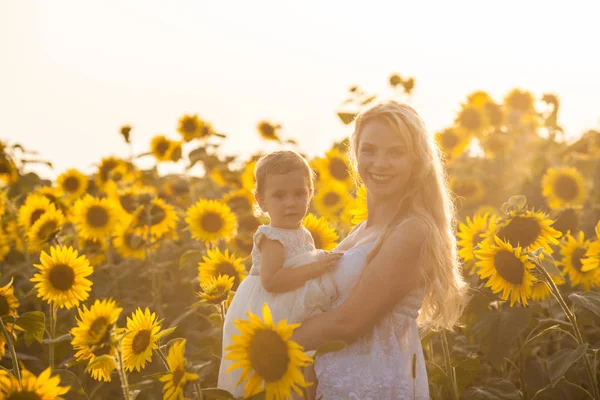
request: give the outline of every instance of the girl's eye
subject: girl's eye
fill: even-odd
[[[373,153],[373,149],[369,148],[364,148],[364,146],[361,150],[361,152],[366,153],[368,154]]]

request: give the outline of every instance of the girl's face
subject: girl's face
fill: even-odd
[[[399,197],[405,190],[411,175],[414,161],[413,155],[409,153],[407,143],[392,129],[387,125],[378,121],[367,122],[360,133],[358,144],[357,155],[358,172],[370,195],[377,199],[387,199],[395,196]]]
[[[263,193],[256,195],[257,201],[263,211],[268,213],[271,221],[271,225],[275,227],[287,229],[299,229],[308,209],[311,196],[308,179],[305,172],[298,169],[285,174],[272,174],[267,176],[266,183]]]

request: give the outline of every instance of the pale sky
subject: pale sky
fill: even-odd
[[[300,150],[310,155],[322,154],[334,141],[351,133],[334,114],[351,84],[356,84],[371,92],[386,93],[388,76],[394,72],[417,78],[412,103],[425,120],[432,133],[451,124],[466,95],[475,90],[487,90],[498,102],[514,86],[529,90],[539,97],[548,91],[557,94],[562,102],[559,120],[572,138],[588,129],[600,127],[600,62],[598,20],[600,1],[580,1],[389,1],[52,1],[0,0],[0,139],[22,144],[55,164],[55,170],[38,169],[44,176],[53,177],[72,166],[91,173],[92,165],[108,154],[126,157],[129,151],[117,131],[122,124],[132,124],[135,153],[147,151],[151,137],[161,133],[178,140],[177,121],[184,113],[196,113],[230,136],[223,147],[224,153],[247,155],[261,147],[269,151],[277,147],[260,140],[255,128],[259,120],[266,119],[283,124],[287,136],[298,139]],[[166,170],[183,171],[181,165]]]

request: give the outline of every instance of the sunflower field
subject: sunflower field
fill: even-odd
[[[219,150],[227,136],[197,115],[184,115],[174,123],[173,136],[155,135],[143,155],[104,156],[91,176],[70,168],[51,181],[29,171],[34,152],[8,140],[0,144],[0,399],[231,399],[231,394],[215,388],[221,353],[221,332],[224,315],[236,289],[249,272],[253,233],[269,220],[254,205],[254,166],[261,153],[245,159]],[[551,93],[538,96],[517,88],[497,100],[480,90],[468,96],[447,128],[433,134],[444,156],[459,221],[456,232],[463,273],[470,286],[470,300],[458,326],[451,332],[423,332],[422,341],[427,363],[432,399],[599,399],[600,287],[600,131],[591,130],[568,142],[559,123],[559,98]],[[228,354],[242,370],[247,398],[284,399],[294,391],[302,395],[307,384],[299,371],[313,359],[290,339],[295,326],[273,320],[267,306],[262,314],[237,323],[240,333]],[[304,225],[313,235],[317,248],[330,250],[358,223],[367,218],[365,189],[356,185],[347,156],[348,140],[343,140],[310,162],[317,174],[316,193]],[[336,113],[342,124],[350,125],[359,110],[377,98],[354,85]],[[152,157],[156,162],[200,166],[203,174],[159,174],[157,168],[141,169],[135,165],[138,157]],[[295,140],[282,137],[282,125],[261,120],[255,128],[262,139],[293,149]],[[399,98],[410,99],[416,81],[393,73],[388,82]],[[129,144],[135,139],[135,129],[124,125],[118,133]],[[318,351],[335,351],[339,342]]]

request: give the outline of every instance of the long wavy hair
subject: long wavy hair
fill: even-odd
[[[457,322],[466,304],[468,286],[462,277],[461,266],[457,255],[455,210],[447,185],[447,177],[443,166],[441,153],[432,136],[428,134],[424,122],[415,110],[408,105],[392,101],[377,103],[361,113],[355,120],[355,129],[352,136],[349,157],[355,174],[357,175],[357,156],[362,130],[368,123],[376,121],[387,125],[406,141],[408,149],[414,156],[412,172],[404,192],[400,197],[397,215],[392,218],[367,259],[367,265],[375,257],[388,237],[400,222],[409,216],[422,219],[428,226],[426,239],[421,256],[422,268],[421,272],[426,292],[418,321],[424,329],[451,329]]]

